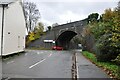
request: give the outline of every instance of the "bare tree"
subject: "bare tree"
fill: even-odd
[[[38,20],[40,17],[40,13],[38,9],[37,8],[36,4],[32,2],[25,2],[24,0],[23,5],[23,7],[25,16],[26,24],[27,31],[28,33],[34,31],[34,29]]]

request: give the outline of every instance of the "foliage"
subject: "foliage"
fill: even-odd
[[[81,42],[83,46],[83,50],[87,50],[91,52],[94,52],[94,46],[95,40],[93,35],[92,34],[91,29],[93,22],[92,24],[90,23],[85,27],[84,28],[81,35]],[[95,25],[96,25],[96,24],[95,23]]]
[[[117,55],[120,53],[120,50],[119,50],[120,49],[120,45],[119,42],[112,41],[112,39],[111,39],[113,36],[112,34],[104,34],[103,36],[100,37],[96,43],[96,46],[99,49],[99,51],[97,51],[97,55],[99,60],[101,60],[101,61],[110,61],[111,59],[115,59]],[[100,52],[99,52],[100,51]]]
[[[44,27],[43,23],[39,22],[37,26],[36,26],[34,30],[35,36],[34,35],[35,39],[39,39],[41,35],[43,35],[44,34],[43,29],[44,31]]]
[[[110,9],[106,9],[104,14],[102,14],[102,18],[104,22],[108,22],[112,20],[114,16],[114,12],[109,8]]]
[[[86,52],[84,53],[85,55],[86,56],[94,62],[98,64],[96,65],[99,65],[106,68],[110,70],[112,70],[113,75],[118,77],[120,78],[120,75],[118,76],[117,73],[118,75],[117,71],[119,71],[117,66],[115,64],[113,65],[111,61],[112,60],[118,63],[119,65],[120,61],[120,55],[117,54],[120,54],[120,8],[118,4],[118,7],[113,10],[113,11],[110,9],[106,9],[104,13],[104,14],[101,15],[99,20],[98,20],[94,22],[89,23],[85,30],[86,30],[86,33],[84,34],[88,35],[93,34],[95,38],[96,46],[97,47],[96,50],[96,59],[88,53]],[[108,62],[96,62],[98,61],[110,61]],[[120,2],[119,3],[120,5]],[[116,60],[113,60],[114,59]]]
[[[111,60],[117,63],[119,66],[120,64],[120,53],[116,58],[115,60]]]
[[[37,22],[40,17],[40,13],[38,9],[37,8],[36,4],[32,2],[24,2],[23,4],[23,8],[26,22],[26,26],[28,33],[33,31]]]
[[[51,30],[51,26],[49,26],[47,27],[49,31]]]
[[[87,51],[84,51],[82,52],[84,56],[85,56],[94,62],[98,61],[97,60],[94,54],[92,54]]]
[[[81,37],[81,42],[84,46],[83,47],[87,46],[86,45],[86,44],[87,39],[85,38],[91,34],[90,29],[89,25],[88,27],[87,25],[85,28],[84,27],[81,35],[82,39]]]
[[[83,51],[82,53],[86,58],[90,59],[93,63],[102,68],[107,72],[109,72],[110,77],[112,74],[112,77],[116,78],[120,78],[120,76],[118,72],[118,68],[120,67],[112,62],[101,62],[97,61],[97,59],[95,55],[94,54],[87,51]]]
[[[97,13],[93,13],[89,15],[88,18],[88,23],[91,23],[98,20],[98,18],[99,14]]]
[[[40,37],[43,33],[43,25],[40,21],[38,24],[38,26],[36,26],[33,32],[29,32],[29,40],[32,41],[33,41],[40,38]]]
[[[93,25],[89,24],[89,25],[91,33],[93,34],[96,40],[98,40],[101,36],[101,34],[102,36],[105,32],[104,33],[105,29],[104,23],[100,22],[99,23],[91,24]]]
[[[89,25],[85,27],[82,32],[82,36],[84,37],[91,34],[90,25]]]
[[[37,26],[35,27],[34,31],[30,32],[29,33],[26,39],[26,46],[31,42],[35,40],[40,38],[41,36],[45,34],[43,31],[44,30],[44,26],[42,22],[39,22]]]
[[[34,32],[30,32],[29,35],[29,40],[31,41],[35,40],[34,36],[35,36]]]
[[[102,60],[106,61],[104,60],[110,61],[111,59],[115,59],[116,57],[120,52],[120,17],[119,13],[120,15],[118,8],[117,8],[113,11],[110,9],[106,9],[104,14],[102,14],[100,19],[102,19],[98,21],[100,22],[94,21],[96,22],[89,23],[87,29],[88,29],[90,30],[86,32],[90,32],[87,34],[93,34],[95,38],[97,50],[96,49],[97,53],[96,51],[98,57],[96,57],[100,60]]]

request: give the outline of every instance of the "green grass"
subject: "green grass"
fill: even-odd
[[[85,56],[94,62],[96,62],[97,61],[95,55],[86,51],[84,51],[82,52],[84,56]]]
[[[111,76],[116,77],[114,78],[119,78],[120,80],[120,76],[118,72],[119,68],[118,70],[118,65],[112,62],[98,62],[94,54],[86,51],[83,51],[82,54],[92,62],[97,65],[97,66],[102,68],[103,69]]]

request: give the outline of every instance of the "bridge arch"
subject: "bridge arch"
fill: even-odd
[[[56,44],[57,46],[61,46],[65,49],[68,49],[69,47],[70,40],[75,36],[78,34],[76,32],[67,30],[67,31],[62,32],[57,38],[56,40]]]

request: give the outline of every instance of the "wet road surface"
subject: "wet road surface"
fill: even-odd
[[[0,57],[0,80],[2,79],[2,59]]]
[[[71,74],[72,65],[72,61],[73,51],[61,51],[43,50],[27,50],[26,53],[22,53],[21,55],[10,58],[3,60],[2,65],[2,70],[3,78],[72,78],[72,72]],[[110,78],[104,72],[89,61],[85,58],[82,55],[78,50],[76,54],[77,70],[77,78]]]
[[[93,64],[88,60],[80,53],[79,52],[75,55],[77,55],[77,69],[78,73],[77,71],[78,75],[77,73],[78,78],[109,78],[109,77],[106,73],[102,71],[103,70],[97,67],[97,66]]]
[[[12,59],[8,59],[3,61],[3,77],[18,78],[71,78],[71,68],[72,58],[71,60],[72,53],[69,51],[43,51],[45,50],[41,51],[32,51],[30,50],[26,52],[26,53],[16,57]]]

